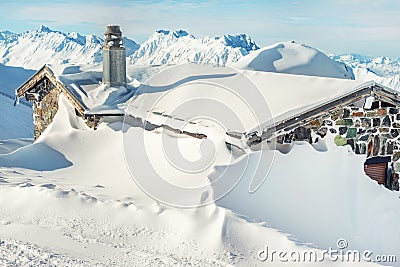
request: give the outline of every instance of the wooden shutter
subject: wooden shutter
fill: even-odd
[[[384,184],[385,186],[385,181],[386,173],[387,163],[376,163],[372,164],[364,165],[364,170],[367,175],[380,184]]]

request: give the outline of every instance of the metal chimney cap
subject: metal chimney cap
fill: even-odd
[[[116,25],[108,25],[106,30],[105,35],[110,34],[122,34],[121,29],[120,31],[120,26]]]

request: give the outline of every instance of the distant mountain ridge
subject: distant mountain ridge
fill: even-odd
[[[183,30],[175,31],[159,30],[152,34],[148,40],[141,45],[124,36],[123,41],[126,48],[128,64],[149,65],[172,64],[192,62],[221,65],[236,61],[251,51],[259,48],[251,38],[245,34],[235,35],[227,35],[220,37],[207,37],[198,39]],[[76,32],[68,33],[57,31],[42,25],[35,30],[19,33],[13,33],[9,31],[0,32],[0,64],[36,69],[45,64],[67,64],[72,63],[89,64],[101,62],[103,38],[93,35],[82,35]]]
[[[260,49],[253,39],[245,34],[198,38],[183,30],[174,31],[166,30],[157,30],[145,42],[140,45],[128,38],[124,37],[123,41],[127,51],[127,63],[133,65],[141,65],[146,66],[153,65],[178,64],[191,62],[208,64],[220,66],[235,66],[239,68],[307,75],[343,78],[352,78],[364,80],[374,80],[392,88],[400,89],[400,58],[378,57],[363,56],[358,54],[326,55],[316,49],[300,44],[280,43]],[[0,64],[28,69],[38,69],[45,64],[86,64],[101,63],[103,38],[93,35],[82,35],[76,32],[69,33],[53,30],[46,26],[42,25],[36,29],[20,33],[13,33],[9,31],[0,31]],[[270,57],[271,53],[279,54],[279,58]],[[258,62],[255,68],[254,59]]]
[[[351,53],[349,54],[339,54],[341,55],[329,54],[328,56],[336,61],[342,62],[348,66],[354,68],[365,68],[381,77],[390,76],[400,74],[400,57],[396,58],[392,58],[384,56],[377,57],[367,56],[362,55],[358,54]]]

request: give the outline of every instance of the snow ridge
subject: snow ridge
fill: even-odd
[[[269,72],[275,72],[302,75],[316,76],[349,79],[354,79],[354,76],[351,70],[344,64],[333,60],[323,53],[318,50],[304,44],[300,44],[293,41],[287,41],[289,42],[277,43],[263,48],[253,52],[236,62],[231,66],[241,69]]]
[[[226,35],[222,37],[206,37],[198,39],[184,30],[174,31],[162,30],[158,30],[151,35],[149,39],[140,46],[140,47],[129,59],[129,64],[148,65],[153,65],[174,64],[194,62],[199,63],[205,63],[214,65],[223,66],[228,63],[235,62],[242,57],[248,54],[250,51],[260,49],[251,38],[245,34],[233,35]]]

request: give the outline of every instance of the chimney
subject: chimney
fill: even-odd
[[[103,83],[112,86],[126,86],[126,52],[125,48],[122,43],[122,33],[119,26],[113,25],[108,25],[105,34],[105,42],[103,48]]]

